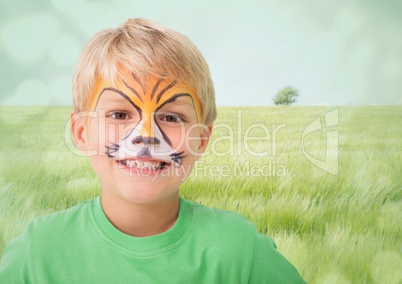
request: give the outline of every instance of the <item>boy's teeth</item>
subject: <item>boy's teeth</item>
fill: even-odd
[[[152,162],[150,161],[144,162],[137,160],[124,160],[120,162],[126,166],[132,168],[147,169],[152,170],[161,169],[161,168],[164,163],[162,162]]]

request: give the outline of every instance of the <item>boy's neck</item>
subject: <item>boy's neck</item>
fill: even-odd
[[[178,194],[173,196],[168,199],[156,204],[137,204],[129,202],[125,202],[109,193],[107,191],[103,191],[101,198],[102,209],[109,220],[117,229],[126,234],[137,237],[145,237],[160,234],[170,229],[175,223],[178,217],[179,205],[179,198]]]

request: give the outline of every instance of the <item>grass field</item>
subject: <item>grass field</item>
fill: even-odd
[[[268,234],[276,241],[278,248],[298,269],[308,283],[402,283],[402,106],[373,107],[339,107],[338,124],[327,128],[339,134],[339,162],[337,175],[330,174],[309,161],[301,149],[303,131],[310,123],[337,107],[264,107],[220,108],[218,119],[209,150],[211,154],[204,157],[198,164],[192,175],[180,189],[184,197],[206,205],[236,211],[253,221],[260,232]],[[87,159],[74,154],[66,147],[64,132],[70,109],[65,107],[0,107],[0,255],[8,242],[22,231],[26,223],[36,216],[67,208],[99,194],[100,185]],[[324,128],[307,135],[303,141],[306,152],[318,159],[324,160],[327,133]],[[264,156],[258,157],[250,151],[261,153],[266,152]],[[246,137],[261,137],[253,140]],[[251,125],[260,125],[251,129]]]

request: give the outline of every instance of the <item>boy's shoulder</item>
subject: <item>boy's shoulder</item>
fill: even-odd
[[[191,201],[185,200],[193,208],[195,225],[195,233],[201,235],[206,239],[210,238],[214,240],[221,240],[229,246],[239,243],[243,244],[245,248],[252,249],[256,237],[259,233],[257,230],[255,225],[248,219],[238,213],[231,211],[207,206]]]
[[[232,266],[236,267],[236,261],[242,267],[249,265],[250,268],[248,282],[251,283],[305,283],[293,265],[277,251],[277,247],[274,241],[268,236],[258,232],[255,225],[246,218],[239,214],[234,212],[220,209],[207,207],[190,201],[194,209],[199,229],[198,230],[199,234],[204,236],[202,238],[202,243],[207,245],[214,244],[212,247],[216,248],[216,253],[222,259],[230,259]]]
[[[194,201],[186,200],[184,201],[188,203],[192,206],[198,222],[203,222],[206,224],[217,225],[227,227],[231,227],[242,228],[248,230],[255,230],[255,225],[249,220],[245,217],[233,211],[212,207],[207,206]]]
[[[57,233],[61,231],[69,230],[73,227],[82,226],[86,226],[89,221],[88,215],[92,205],[100,198],[95,196],[95,198],[88,200],[82,202],[72,207],[59,211],[51,213],[46,214],[36,217],[29,222],[27,226],[28,233],[33,233],[37,234],[41,232],[48,234],[52,232]]]

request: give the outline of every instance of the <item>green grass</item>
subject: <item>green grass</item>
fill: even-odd
[[[339,131],[339,174],[331,175],[309,162],[301,151],[301,133],[309,123],[336,107],[241,107],[242,122],[239,136],[238,113],[237,108],[221,108],[209,149],[225,156],[207,155],[198,164],[197,168],[181,188],[181,192],[184,197],[206,205],[236,211],[253,221],[260,232],[268,234],[276,241],[279,250],[294,264],[308,283],[402,283],[402,107],[398,106],[374,107],[339,107],[339,125],[328,129]],[[87,159],[75,155],[66,148],[63,132],[71,109],[63,107],[0,107],[0,255],[8,242],[22,231],[26,223],[35,216],[67,208],[99,194],[100,184]],[[250,141],[246,144],[255,152],[269,152],[265,157],[256,157],[246,152],[244,137],[248,127],[258,123],[266,126],[271,136],[269,140]],[[305,150],[319,159],[325,158],[326,132],[322,129],[305,137]],[[257,169],[266,166],[265,175],[247,176],[246,164]],[[260,128],[256,128],[247,133],[253,137],[266,137],[266,133]],[[272,136],[275,127],[283,126],[277,133],[276,145]],[[230,134],[234,140],[233,144],[228,143]],[[271,162],[271,174],[267,171]]]

